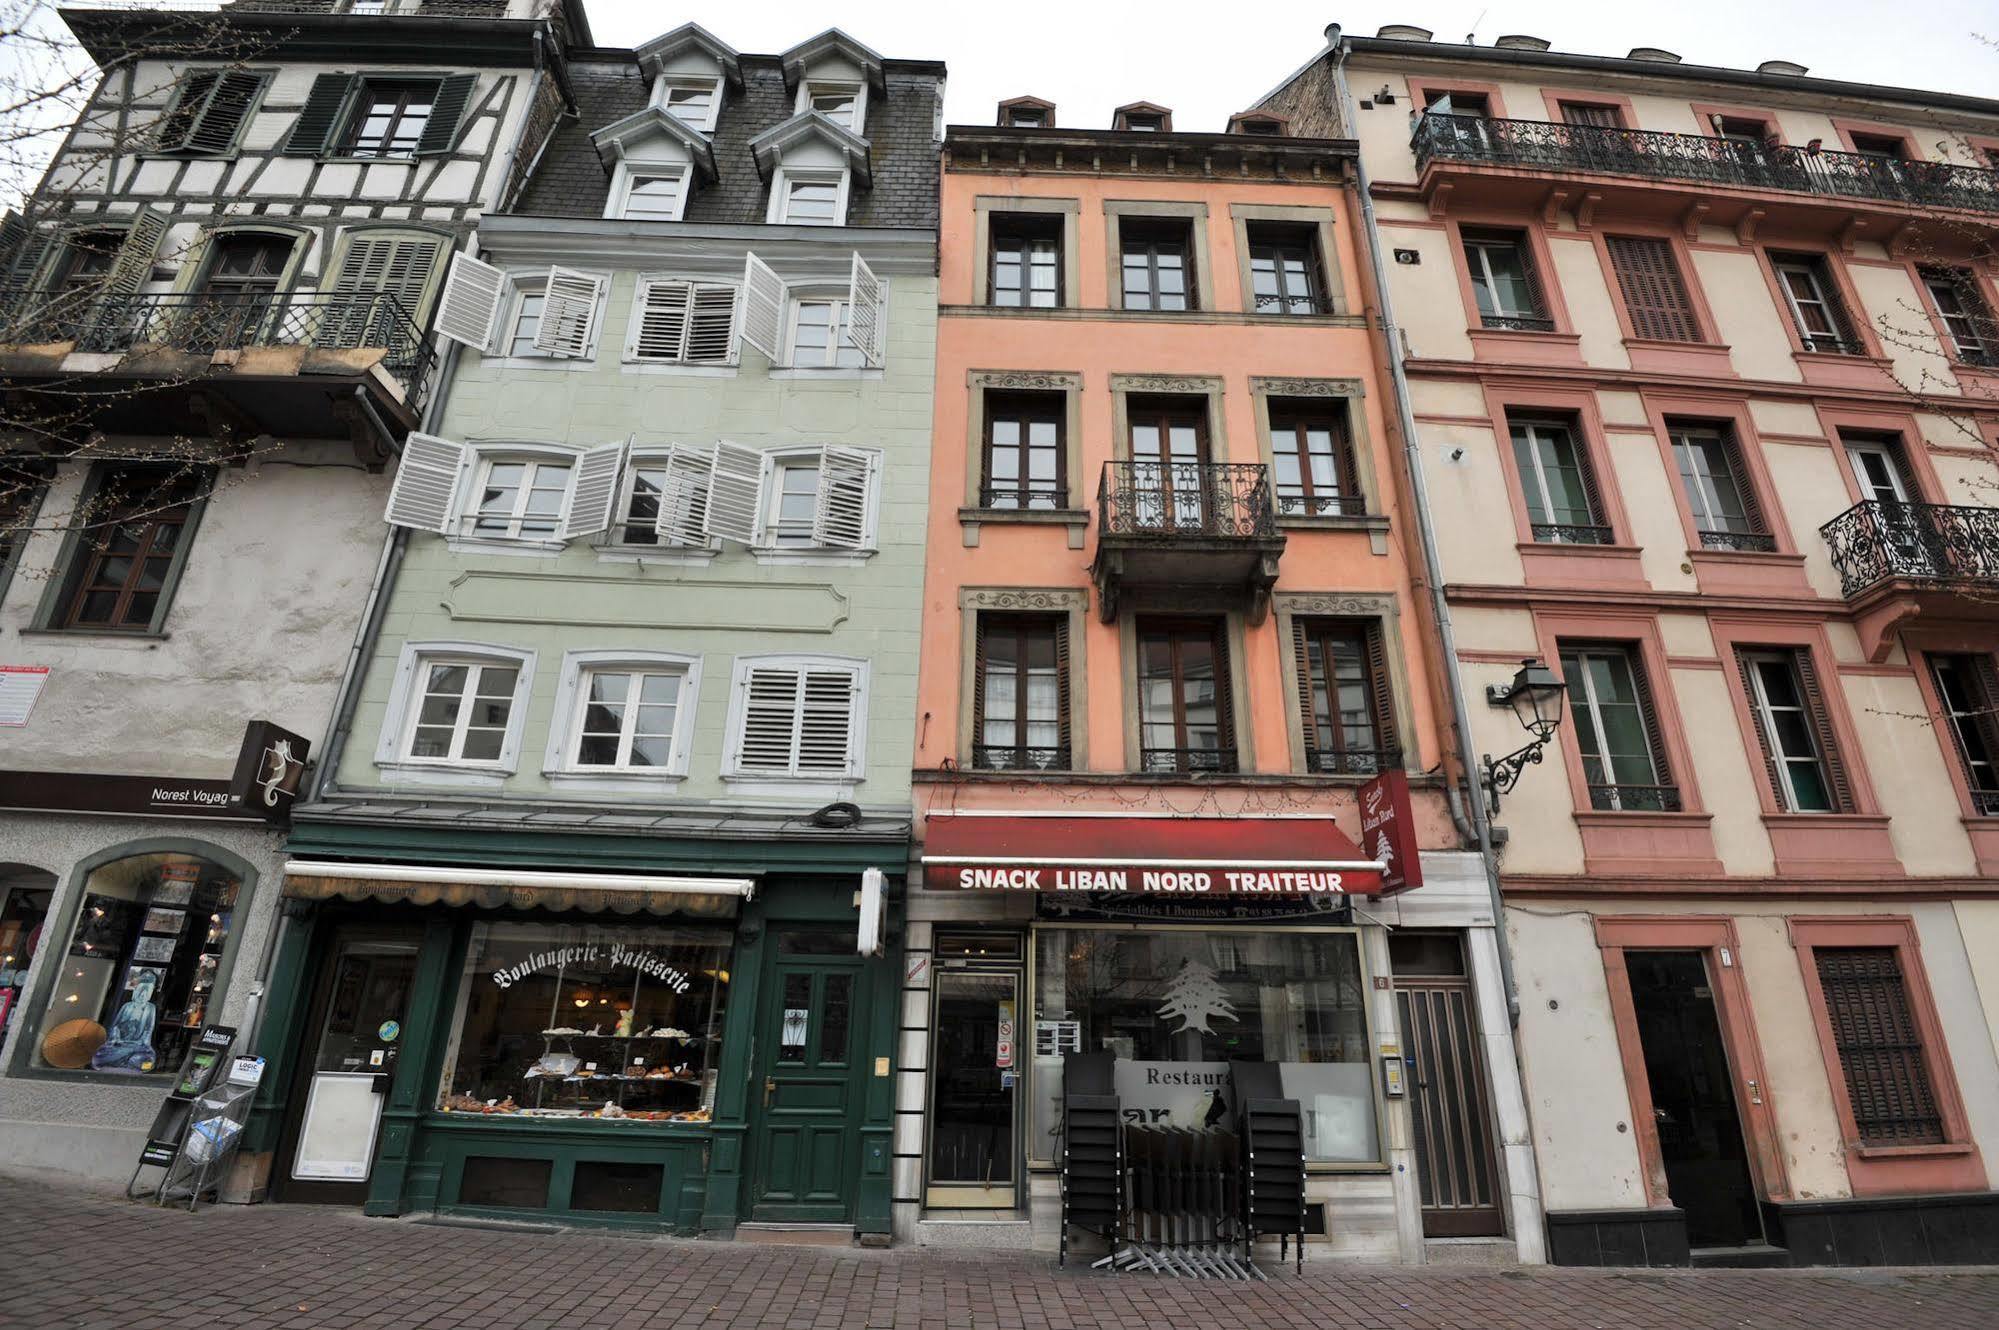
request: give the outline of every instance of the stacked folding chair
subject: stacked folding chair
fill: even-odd
[[[1265,1235],[1279,1235],[1282,1260],[1292,1239],[1296,1239],[1298,1268],[1302,1271],[1306,1222],[1304,1135],[1301,1107],[1296,1100],[1282,1098],[1278,1067],[1275,1063],[1238,1061],[1231,1064],[1242,1153],[1243,1211],[1247,1244]]]
[[[1119,1100],[1114,1092],[1113,1055],[1106,1053],[1074,1053],[1064,1056],[1065,1080],[1062,1160],[1062,1218],[1059,1263],[1065,1263],[1071,1227],[1102,1236],[1116,1255],[1124,1223],[1126,1159]]]

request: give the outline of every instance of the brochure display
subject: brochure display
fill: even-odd
[[[204,1026],[189,1048],[170,1091],[156,1115],[127,1188],[128,1198],[151,1197],[160,1203],[186,1195],[192,1210],[194,1201],[213,1186],[235,1150],[264,1066],[262,1058],[238,1058],[231,1062],[228,1055],[237,1033],[232,1026]],[[157,1187],[141,1192],[138,1179],[148,1167],[164,1170]]]

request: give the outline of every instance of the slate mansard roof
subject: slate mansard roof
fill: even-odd
[[[854,180],[847,223],[858,227],[935,228],[938,223],[939,147],[936,137],[943,71],[940,64],[891,60],[884,62],[886,96],[869,93],[864,137],[870,145],[872,185]],[[568,67],[580,114],[559,128],[512,212],[529,216],[602,218],[607,202],[611,174],[592,146],[590,134],[645,109],[652,85],[629,51],[599,50],[573,52]],[[741,56],[742,89],[728,88],[712,143],[718,179],[698,182],[688,201],[683,220],[693,223],[763,223],[766,213],[769,183],[759,171],[750,145],[757,136],[793,117],[797,94],[787,88],[780,56]]]

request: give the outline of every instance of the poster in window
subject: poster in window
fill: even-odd
[[[185,926],[186,915],[185,911],[157,908],[151,908],[147,911],[141,931],[150,934],[164,934],[178,936]]]
[[[157,966],[132,965],[127,968],[122,990],[127,993],[132,992],[141,979],[146,979],[156,990],[164,986],[166,979],[166,968]]]
[[[180,941],[173,937],[141,936],[136,941],[132,954],[133,961],[144,963],[163,963],[171,961]]]
[[[191,902],[195,881],[192,877],[177,876],[172,878],[163,878],[156,886],[150,901],[155,905],[184,906]]]
[[[114,954],[125,935],[131,902],[110,896],[93,893],[86,895],[71,948],[71,955],[83,957],[101,957]]]

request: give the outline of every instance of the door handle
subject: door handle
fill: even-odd
[[[767,1077],[764,1084],[764,1090],[763,1107],[767,1108],[771,1107],[772,1097],[776,1088],[776,1082],[774,1077]]]

